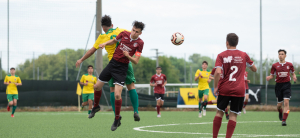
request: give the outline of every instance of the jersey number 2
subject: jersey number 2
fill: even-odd
[[[236,81],[236,78],[233,78],[233,76],[236,72],[237,74],[238,68],[237,66],[231,66],[231,70],[235,70],[230,74],[229,79],[229,81]]]

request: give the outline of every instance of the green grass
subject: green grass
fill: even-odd
[[[80,113],[78,112],[15,112],[15,118],[10,118],[10,112],[0,112],[0,138],[7,138],[14,137],[19,138],[34,137],[38,138],[45,137],[82,138],[101,137],[105,138],[118,137],[125,137],[134,138],[138,137],[147,138],[160,138],[165,137],[178,138],[187,137],[191,138],[208,137],[212,137],[212,123],[215,113],[216,112],[207,112],[207,116],[198,119],[198,112],[170,112],[164,111],[161,118],[156,118],[156,112],[149,111],[140,112],[141,122],[134,122],[133,117],[133,112],[121,112],[122,118],[122,124],[114,133],[110,129],[113,122],[113,112],[100,112],[92,119],[87,119],[87,112]],[[300,112],[291,112],[287,120],[287,126],[283,127],[279,121],[277,112],[249,112],[238,117],[238,122],[234,133],[234,137],[272,137],[300,137],[300,119],[299,121]],[[222,125],[219,134],[226,134],[227,122],[224,116]],[[157,126],[142,128],[140,129],[146,131],[140,131],[134,130],[134,128],[153,125],[164,125],[166,126]],[[148,132],[150,131],[164,131],[162,132]],[[269,122],[257,122],[259,121],[271,121]],[[218,135],[221,137],[225,137],[225,135]],[[282,136],[273,136],[275,135],[284,135]],[[209,133],[207,134],[200,134],[202,133]],[[173,125],[167,125],[168,124],[175,124]]]

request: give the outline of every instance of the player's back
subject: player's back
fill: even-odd
[[[246,63],[249,67],[253,65],[253,61],[251,61],[250,57],[244,52],[239,50],[233,49],[235,50],[227,50],[219,54],[216,63],[216,67],[221,67],[223,70],[223,79],[220,80],[220,84],[219,89],[220,95],[226,96],[243,97],[244,97],[245,91],[244,72],[245,74],[246,65]]]

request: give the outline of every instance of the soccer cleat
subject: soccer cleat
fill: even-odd
[[[229,115],[226,115],[226,119],[229,120]]]
[[[282,126],[287,126],[286,121],[282,121]]]
[[[100,111],[100,109],[101,109],[99,105],[97,106],[92,108],[92,110],[88,117],[89,119],[90,117],[90,119],[94,117],[96,112]]]
[[[243,113],[246,114],[246,110],[247,109],[243,108]]]
[[[159,114],[156,116],[160,118],[162,116]]]
[[[200,111],[198,117],[201,118],[202,118],[202,113]]]
[[[203,110],[203,116],[206,116],[206,110]]]
[[[11,117],[14,117],[14,114],[11,114]]]
[[[7,111],[10,111],[10,106],[8,104],[7,108]]]
[[[81,111],[83,111],[84,107],[85,106],[81,106]]]
[[[121,121],[120,123],[122,117],[120,115],[119,119],[114,118],[116,119],[115,120],[111,127],[111,130],[114,131],[121,125]]]
[[[134,112],[134,121],[140,121],[140,118],[138,113],[136,112]]]
[[[279,120],[282,121],[282,113],[279,113]]]

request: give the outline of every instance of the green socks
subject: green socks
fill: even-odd
[[[114,92],[111,92],[110,95],[110,100],[112,108],[115,114],[115,99]]]
[[[91,110],[88,110],[88,114],[92,113],[91,112]]]
[[[201,102],[199,102],[199,108],[198,106],[199,110],[199,113],[201,113],[200,106],[201,108]]]
[[[13,114],[14,114],[17,107],[18,106],[13,106],[12,113]]]
[[[205,110],[206,110],[207,102],[208,101],[203,101],[206,103],[203,108]]]
[[[131,89],[133,90],[128,91],[130,96],[130,98],[134,111],[135,112],[139,113],[138,110],[139,104],[138,99],[138,95],[136,91],[136,89]]]

